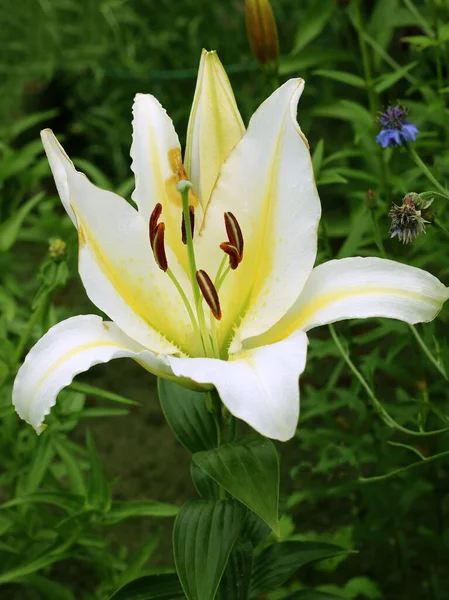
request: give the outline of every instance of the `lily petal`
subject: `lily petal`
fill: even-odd
[[[159,269],[152,254],[148,234],[148,225],[133,207],[117,195],[97,188],[81,173],[77,172],[50,130],[45,130],[41,135],[63,203],[76,222],[79,234],[79,271],[87,293],[92,302],[108,315],[128,335],[146,347],[156,352],[173,353],[193,351],[198,343],[194,338],[187,311],[169,278]],[[167,250],[169,264],[189,295],[188,280],[174,255]]]
[[[215,386],[222,401],[233,415],[243,420],[260,433],[265,436],[283,441],[290,439],[295,432],[299,414],[299,389],[298,378],[305,368],[307,345],[307,337],[304,332],[299,331],[283,341],[231,356],[229,361],[205,358],[183,359],[168,356],[167,359],[175,375],[189,378],[200,384],[211,384]]]
[[[289,335],[297,329],[309,330],[314,327],[350,318],[383,317],[401,320],[411,324],[430,321],[436,316],[449,296],[449,289],[435,277],[426,271],[386,259],[356,257],[330,261],[315,268],[297,301],[283,319],[268,332],[252,342],[257,343],[270,343]]]
[[[75,375],[88,370],[91,366],[118,358],[131,357],[153,373],[166,377],[172,376],[171,371],[164,355],[158,357],[129,338],[113,322],[103,322],[99,316],[87,315],[72,317],[54,326],[36,343],[27,356],[15,379],[12,400],[19,416],[33,426],[39,434],[45,427],[44,419],[56,402],[59,391],[71,383]]]
[[[215,51],[209,52],[203,49],[201,58],[193,103],[188,125],[185,158],[185,166],[204,210],[206,207],[212,190],[222,165],[244,133],[245,128],[236,103],[232,88],[226,73]]]
[[[181,264],[187,269],[187,257],[181,236],[182,201],[176,186],[179,181],[189,179],[182,160],[180,143],[172,122],[161,105],[151,94],[137,94],[133,106],[133,142],[131,147],[132,167],[136,180],[136,187],[132,197],[144,219],[148,222],[156,203],[162,204],[162,219],[166,225],[166,241],[178,258]],[[200,224],[202,218],[202,210],[195,195],[191,189],[189,197],[190,204],[195,207],[196,219]]]
[[[220,328],[221,341],[224,345],[244,312],[244,317],[230,347],[231,354],[237,352],[246,338],[258,335],[267,330],[284,315],[297,298],[311,272],[316,255],[318,222],[321,212],[320,202],[315,183],[308,144],[296,121],[297,104],[304,87],[304,80],[292,80],[282,86],[265,101],[252,117],[247,131],[222,168],[206,212],[203,230],[197,240],[198,254],[207,264],[204,269],[211,274],[221,258],[217,243],[224,238],[223,213],[228,210],[236,216],[242,230],[245,244],[243,260],[236,271],[229,275],[220,291],[223,319]]]

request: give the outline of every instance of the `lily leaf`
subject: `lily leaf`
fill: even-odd
[[[158,379],[158,393],[161,406],[167,422],[179,441],[192,453],[213,448],[217,445],[216,427],[212,414],[208,412],[205,402],[205,393],[191,391],[171,381],[163,379]]]
[[[210,600],[214,598],[228,561],[230,554],[242,528],[245,518],[246,509],[240,504],[232,500],[223,500],[216,502],[211,499],[191,500],[183,506],[175,522],[173,537],[174,556],[177,572],[186,596],[190,600]]]
[[[283,542],[273,545],[266,549],[255,561],[252,578],[250,592],[248,597],[252,599],[275,589],[284,584],[300,567],[311,562],[339,555],[349,551],[332,544],[317,542]]]
[[[176,574],[164,574],[162,575],[152,575],[138,578],[130,582],[112,595],[110,600],[171,600],[182,595],[182,587]]]
[[[193,457],[193,461],[197,465],[234,497],[254,512],[269,525],[274,532],[279,535],[278,507],[279,497],[279,460],[277,452],[272,442],[258,435],[249,435],[235,442],[226,444],[212,450],[197,453]]]

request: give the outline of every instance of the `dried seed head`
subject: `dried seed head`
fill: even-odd
[[[222,316],[220,304],[218,294],[214,285],[208,274],[203,270],[198,270],[196,273],[196,278],[200,289],[206,302],[211,310],[214,317],[218,320],[220,320]]]
[[[236,247],[231,245],[229,242],[223,242],[220,246],[220,247],[225,253],[229,255],[229,263],[231,267],[232,270],[234,270],[238,267],[239,261],[239,255],[238,251]]]
[[[151,247],[153,248],[154,237],[155,235],[158,224],[158,221],[161,215],[162,211],[162,205],[159,203],[157,203],[151,214],[149,224],[149,234]]]
[[[168,264],[166,256],[164,239],[165,235],[165,223],[159,223],[155,229],[154,234],[152,247],[155,260],[160,269],[166,272],[168,268]]]
[[[419,235],[425,232],[425,224],[430,222],[423,218],[421,210],[418,206],[415,196],[420,197],[416,194],[410,193],[404,197],[402,205],[400,206],[394,204],[388,214],[392,221],[389,232],[391,238],[398,236],[399,240],[406,244],[414,240]]]
[[[253,54],[257,60],[265,70],[277,72],[279,56],[279,44],[277,27],[274,15],[269,0],[245,0],[245,10],[247,33]]]
[[[189,206],[189,212],[190,224],[192,239],[194,235],[194,226],[195,222],[194,211],[194,206],[190,205]],[[181,225],[182,241],[185,246],[187,243],[186,228],[184,216],[184,213],[182,213],[182,221]]]
[[[228,237],[229,243],[236,248],[239,254],[239,261],[240,263],[243,257],[244,243],[243,235],[239,224],[235,216],[230,212],[224,212],[224,218],[226,230]]]

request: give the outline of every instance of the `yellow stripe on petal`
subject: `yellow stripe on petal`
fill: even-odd
[[[436,277],[421,269],[384,259],[356,257],[326,262],[314,269],[298,299],[284,317],[266,333],[248,341],[248,346],[271,343],[287,337],[296,330],[308,330],[321,325],[352,318],[383,317],[401,320],[411,324],[430,321],[436,316],[449,296],[449,290]]]
[[[45,427],[43,421],[54,405],[60,390],[69,385],[77,374],[87,371],[91,366],[109,361],[113,359],[129,357],[135,359],[149,371],[161,376],[174,377],[165,356],[152,353],[128,337],[112,322],[104,323],[98,315],[84,315],[70,318],[52,327],[37,343],[28,354],[16,377],[13,388],[12,401],[20,417],[30,423],[39,434]]]

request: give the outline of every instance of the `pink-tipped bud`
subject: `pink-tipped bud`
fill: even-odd
[[[164,239],[165,235],[165,223],[159,223],[155,229],[154,234],[152,247],[155,260],[160,269],[166,272],[168,268],[168,264],[166,256]]]
[[[193,239],[194,233],[195,218],[194,213],[194,206],[190,205],[189,206],[189,214],[191,233]],[[182,215],[181,231],[182,235],[182,242],[185,246],[187,243],[186,226],[184,216],[184,212]]]
[[[203,296],[211,311],[214,317],[219,321],[222,317],[221,309],[218,294],[214,285],[208,274],[203,270],[198,270],[196,273],[196,277],[198,284]]]

